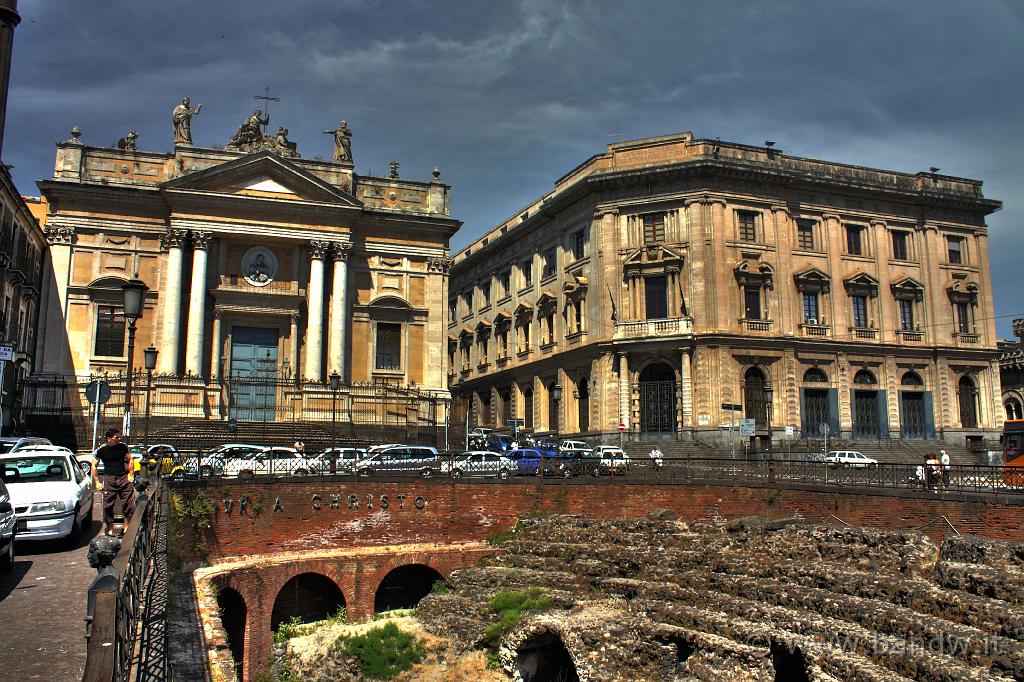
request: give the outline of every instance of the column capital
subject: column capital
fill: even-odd
[[[310,250],[310,260],[321,260],[325,259],[326,253],[330,246],[330,242],[319,240],[311,240],[307,243]]]
[[[214,319],[217,320],[222,320],[223,316],[223,310],[218,308],[215,308],[213,314]]]
[[[837,222],[841,222],[841,218],[838,214],[832,213],[822,213],[821,217],[824,220],[833,220]]]
[[[724,198],[707,195],[701,195],[703,196],[685,200],[684,205],[688,207],[694,204],[703,205],[711,205],[718,204],[724,207],[728,205]]]
[[[594,212],[593,217],[595,220],[603,218],[607,216],[618,216],[620,212],[619,208],[615,207],[609,208],[599,209]]]
[[[428,272],[435,272],[443,274],[448,274],[453,264],[453,259],[446,257],[433,257],[428,260]]]
[[[165,232],[160,238],[161,246],[161,250],[166,251],[175,248],[180,249],[184,247],[188,234],[187,230],[175,228],[167,228]]]
[[[212,239],[213,233],[209,231],[192,231],[191,238],[194,249],[199,250],[207,250],[209,246],[209,241]]]
[[[301,319],[301,310],[292,310],[289,316],[292,324],[298,324]]]
[[[75,237],[75,232],[73,227],[69,226],[54,226],[43,228],[44,235],[48,244],[53,245],[69,245],[74,243]]]
[[[351,254],[352,248],[352,242],[332,242],[332,254],[335,261],[347,262]]]

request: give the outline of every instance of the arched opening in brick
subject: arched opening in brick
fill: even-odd
[[[314,573],[304,573],[290,579],[279,592],[273,606],[271,621],[271,630],[276,631],[280,625],[296,617],[303,623],[313,622],[326,619],[337,613],[339,609],[347,605],[342,592],[332,580],[322,575]]]
[[[524,682],[544,682],[555,680],[562,682],[579,682],[577,670],[570,654],[562,641],[555,633],[543,632],[529,638],[518,647],[515,666],[520,678]]]
[[[217,595],[217,599],[222,625],[227,637],[228,646],[231,652],[235,665],[237,675],[241,676],[241,666],[244,658],[245,638],[245,631],[247,620],[247,609],[244,599],[239,592],[232,588],[221,588]]]
[[[792,642],[779,641],[773,639],[770,645],[773,667],[775,671],[775,682],[809,682],[810,678],[807,669],[807,662],[804,652]]]
[[[398,609],[415,608],[423,598],[430,593],[436,581],[444,581],[443,576],[433,568],[420,564],[411,564],[398,567],[389,572],[380,583],[375,594],[374,610],[378,613]]]
[[[659,637],[658,641],[663,644],[670,647],[674,650],[676,661],[677,671],[682,672],[687,660],[695,653],[696,649],[695,642],[677,635],[668,635],[663,637]]]

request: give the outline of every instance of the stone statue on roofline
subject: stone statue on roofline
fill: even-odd
[[[193,145],[190,126],[192,116],[200,113],[202,106],[201,102],[195,109],[190,107],[190,97],[185,97],[180,104],[175,107],[172,112],[172,121],[175,141],[175,145]]]
[[[245,121],[240,125],[234,136],[224,148],[229,151],[238,151],[252,153],[263,151],[270,151],[287,158],[299,158],[296,143],[288,141],[288,129],[279,127],[275,135],[264,135],[260,127],[269,124],[269,116],[265,116],[261,110],[257,109],[254,113],[247,117]]]
[[[353,160],[352,156],[351,141],[352,133],[347,124],[347,121],[343,120],[339,122],[339,127],[333,130],[323,131],[324,135],[333,135],[335,145],[333,159],[336,162],[349,162]]]

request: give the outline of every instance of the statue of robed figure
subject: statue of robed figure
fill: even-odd
[[[202,107],[201,103],[195,108],[190,108],[190,97],[185,97],[182,102],[173,109],[172,114],[172,120],[174,132],[175,145],[193,145],[191,134],[190,125],[192,116],[199,114]]]
[[[333,160],[336,162],[343,161],[352,161],[351,139],[352,133],[348,127],[346,121],[342,120],[337,129],[322,132],[325,134],[333,134],[335,143]]]

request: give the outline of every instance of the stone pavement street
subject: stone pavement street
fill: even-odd
[[[88,542],[100,532],[101,526],[97,521],[73,550],[63,541],[20,542],[16,544],[16,563],[13,571],[0,574],[0,682],[23,682],[33,680],[49,682],[78,682],[82,677],[85,661],[85,630],[86,594],[96,572],[87,563]],[[95,499],[94,516],[98,519],[101,514],[101,498],[98,493]]]

